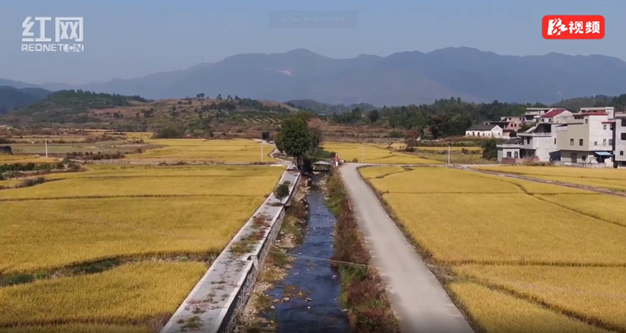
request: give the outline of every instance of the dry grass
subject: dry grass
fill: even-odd
[[[502,166],[498,167],[477,167],[477,169],[515,174],[542,179],[559,181],[567,183],[595,187],[599,187],[626,191],[626,170],[607,168],[599,168],[595,169],[587,168],[559,167],[544,167],[522,166]]]
[[[138,155],[129,156],[129,158],[134,159],[164,161],[201,161],[224,162],[235,162],[246,163],[261,162],[261,154],[263,148],[263,162],[273,162],[277,160],[268,156],[274,149],[273,145],[262,145],[256,141],[240,139],[232,140],[215,140],[193,139],[150,139],[145,141],[151,144],[166,146],[164,148],[152,149]]]
[[[63,325],[31,326],[22,326],[2,329],[2,333],[152,333],[154,330],[146,326],[124,326],[100,324],[65,324]]]
[[[540,333],[567,332],[574,333],[595,333],[608,332],[556,313],[533,304],[499,292],[471,283],[452,283],[449,288],[456,298],[461,301],[476,323],[488,333],[525,333],[529,332]]]
[[[626,290],[623,285],[626,280],[626,267],[559,267],[537,266],[500,266],[466,265],[453,269],[461,276],[479,280],[491,285],[496,285],[504,288],[550,304],[556,310],[563,310],[582,314],[588,317],[598,319],[609,325],[626,329]]]
[[[423,159],[412,155],[388,150],[382,146],[374,144],[365,144],[363,147],[365,163],[390,164],[437,164],[441,162]],[[331,151],[338,153],[340,158],[348,162],[352,162],[356,157],[361,163],[362,154],[361,149],[362,145],[357,143],[334,143],[331,142],[323,144],[324,150]]]
[[[50,280],[42,280],[29,284],[0,288],[0,325],[27,324],[69,323],[80,321],[85,322],[115,324],[129,324],[135,321],[145,321],[168,318],[183,300],[203,274],[207,267],[202,263],[156,263],[147,262],[136,264],[124,265],[100,274],[61,278]]]

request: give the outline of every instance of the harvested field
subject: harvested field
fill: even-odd
[[[419,158],[419,157],[386,149],[383,146],[374,144],[365,144],[363,147],[365,163],[392,164],[438,164],[442,162]],[[339,157],[347,162],[351,162],[356,158],[360,163],[362,157],[361,144],[355,143],[334,143],[330,142],[323,144],[325,150],[335,152],[339,154]]]
[[[623,207],[626,199],[560,186],[453,169],[432,167],[406,169],[390,167],[378,168],[360,168],[361,174],[380,194],[406,232],[430,258],[432,264],[439,267],[436,272],[450,272],[448,278],[453,280],[448,289],[462,305],[476,324],[487,332],[540,332],[567,331],[580,332],[610,330],[626,331],[626,323],[620,314],[626,312],[626,293],[621,285],[626,278],[626,261],[622,255],[626,250],[626,233]]]

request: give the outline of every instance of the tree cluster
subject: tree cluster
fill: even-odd
[[[292,116],[282,121],[280,131],[277,135],[275,141],[276,147],[282,152],[294,158],[294,160],[298,168],[301,169],[305,161],[310,159],[316,152],[322,142],[322,135],[320,130],[316,128],[309,128],[304,117],[300,116]]]

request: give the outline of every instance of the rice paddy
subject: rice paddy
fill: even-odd
[[[351,162],[355,159],[362,163],[393,164],[438,164],[442,162],[420,158],[416,156],[387,149],[380,145],[372,144],[366,144],[362,145],[357,143],[324,143],[323,145],[325,150],[335,152],[339,154],[339,157],[347,162]]]
[[[152,332],[159,330],[207,269],[206,261],[220,252],[272,191],[284,169],[270,166],[161,166],[87,165],[88,171],[44,175],[47,182],[24,188],[7,188],[0,191],[0,331],[17,332]],[[7,281],[19,277],[25,277],[16,284]]]
[[[275,149],[273,145],[264,144],[251,140],[240,139],[230,140],[179,139],[150,139],[145,141],[155,145],[164,146],[163,148],[151,149],[141,154],[133,155],[132,159],[176,162],[177,161],[220,162],[247,163],[274,162],[277,160],[267,155]]]
[[[476,324],[487,332],[550,332],[557,331],[580,332],[600,332],[606,330],[625,331],[626,293],[622,283],[626,280],[626,261],[622,255],[626,250],[625,213],[626,199],[573,188],[440,167],[417,167],[412,169],[395,167],[360,168],[361,174],[380,194],[408,235],[430,259],[433,264],[451,272],[449,290],[462,305]]]
[[[563,167],[546,167],[524,166],[500,166],[496,167],[484,166],[485,167],[475,167],[480,170],[494,171],[504,173],[515,174],[539,179],[556,181],[584,186],[606,188],[621,191],[626,191],[626,170],[609,168],[585,168]]]

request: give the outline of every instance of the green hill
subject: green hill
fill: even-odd
[[[0,113],[8,112],[29,104],[46,99],[51,93],[50,91],[39,88],[23,88],[19,89],[11,86],[0,86]]]

